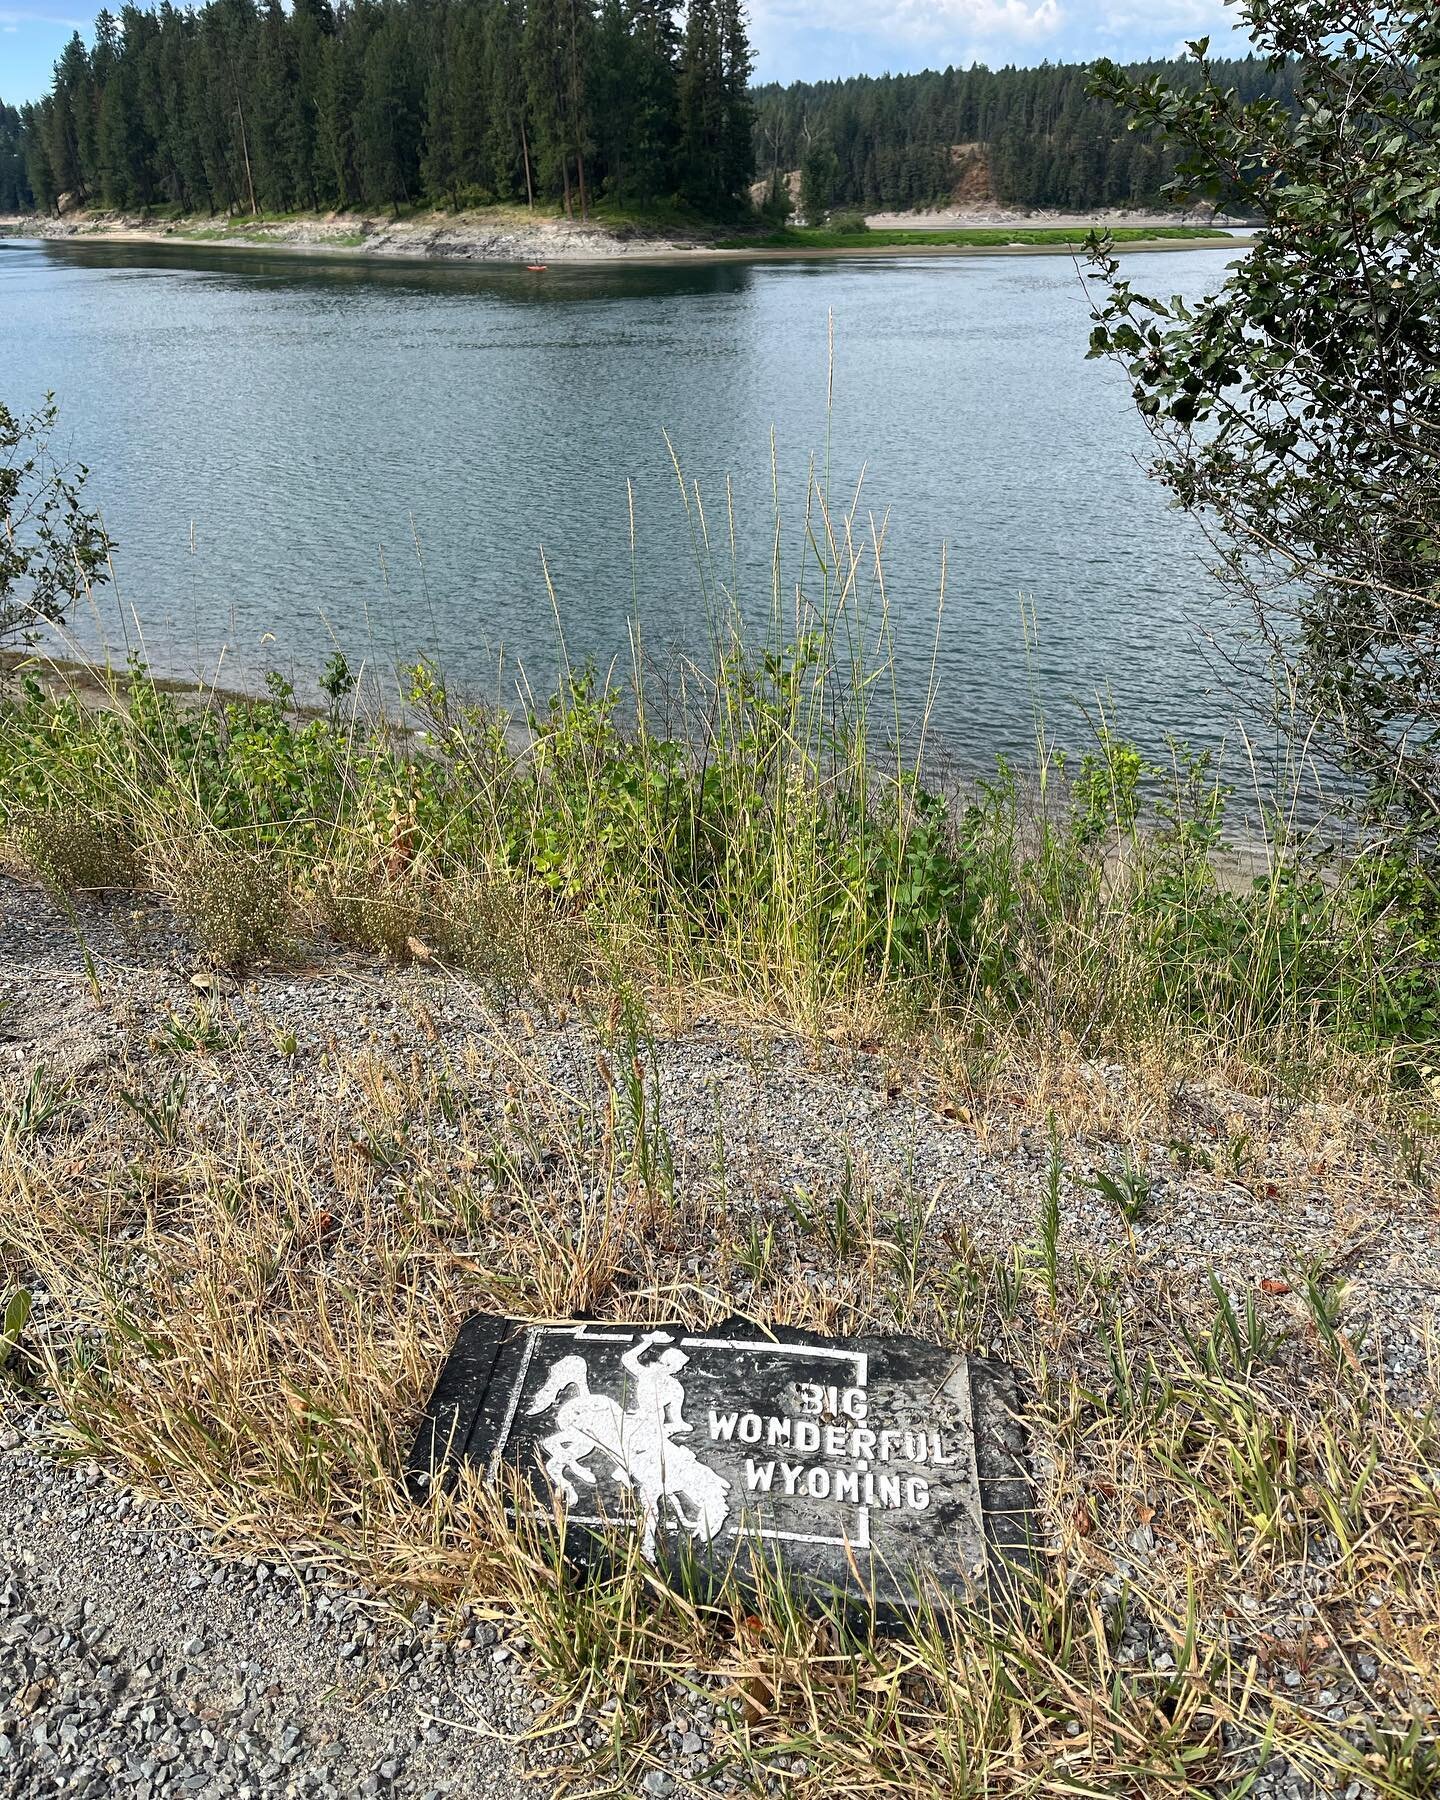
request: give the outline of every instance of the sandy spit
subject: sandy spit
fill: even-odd
[[[205,249],[232,248],[430,261],[464,261],[518,264],[591,264],[614,261],[645,262],[732,261],[1014,254],[1071,254],[1070,245],[951,245],[877,246],[860,249],[721,249],[703,242],[630,233],[553,217],[534,217],[517,208],[469,214],[432,213],[396,221],[344,214],[253,222],[248,220],[164,222],[112,212],[73,213],[60,217],[0,215],[0,236],[58,241],[151,244]],[[885,215],[874,218],[876,227],[941,230],[1012,223],[1019,228],[1082,228],[1093,224],[1158,225],[1175,223],[1159,216],[1111,215],[1086,220],[1077,216]],[[1219,229],[1214,237],[1177,240],[1160,238],[1129,243],[1124,249],[1193,249],[1237,242]]]

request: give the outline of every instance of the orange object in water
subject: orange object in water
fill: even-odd
[[[533,263],[526,265],[528,271],[535,272],[543,272],[547,270],[548,265],[541,263]]]

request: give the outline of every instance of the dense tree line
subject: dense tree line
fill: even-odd
[[[598,195],[629,205],[676,197],[708,215],[724,211],[743,195],[753,173],[752,63],[741,0],[690,0],[681,16],[670,0],[338,0],[216,0],[187,11],[162,0],[161,6],[100,13],[91,49],[75,34],[56,65],[52,91],[34,106],[0,110],[0,205],[54,207],[62,194],[78,204],[236,212],[396,206],[417,201],[559,200],[582,215]]]
[[[706,215],[730,209],[752,178],[802,169],[811,206],[915,206],[949,198],[974,146],[980,146],[996,198],[1015,205],[1073,208],[1157,204],[1173,160],[1156,135],[1128,131],[1116,109],[1090,95],[1082,66],[957,70],[748,89],[751,59],[741,0],[566,0],[215,0],[193,11],[162,5],[100,13],[91,49],[76,34],[57,62],[51,94],[34,106],[0,109],[0,209],[51,208],[62,194],[80,203],[218,211],[377,207],[420,201],[555,200],[583,213],[596,196],[641,206],[677,197]],[[1216,77],[1247,101],[1269,94],[1294,103],[1294,73],[1253,58],[1214,65]],[[1145,73],[1184,83],[1193,71],[1182,63],[1146,65]]]
[[[1174,161],[1155,133],[1131,133],[1117,109],[1087,92],[1088,69],[1077,65],[1046,65],[1036,68],[972,69],[761,87],[755,91],[757,162],[764,176],[800,168],[808,204],[907,208],[949,198],[966,163],[965,147],[982,146],[996,198],[1012,205],[1077,209],[1157,205]],[[1294,102],[1294,70],[1253,58],[1212,64],[1216,79],[1248,101],[1266,95]],[[1195,80],[1193,64],[1157,63],[1138,71],[1182,83]]]

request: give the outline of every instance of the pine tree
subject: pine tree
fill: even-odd
[[[481,53],[486,74],[485,105],[488,122],[485,139],[488,179],[502,199],[523,196],[528,206],[533,207],[535,188],[534,163],[519,0],[487,0],[481,42]]]
[[[29,210],[37,201],[30,182],[25,153],[25,140],[28,127],[26,114],[0,101],[0,212],[19,213]]]
[[[679,157],[683,189],[690,202],[708,213],[726,199],[726,172],[727,104],[724,45],[718,0],[690,0],[686,21],[678,89],[680,140]]]
[[[529,0],[525,7],[521,54],[529,121],[531,126],[534,175],[539,185],[552,191],[557,184],[562,187],[566,215],[572,214],[569,150],[565,122],[566,61],[561,32],[561,0]]]
[[[445,63],[445,97],[428,96],[437,128],[443,116],[450,133],[450,190],[493,191],[497,188],[493,167],[486,33],[486,10],[482,0],[460,0],[448,13],[440,55]],[[439,153],[432,150],[432,164],[423,174],[431,198],[438,198],[445,189],[442,166],[433,160]],[[427,123],[427,149],[433,136]]]
[[[629,135],[625,151],[628,192],[645,205],[675,188],[678,130],[678,67],[680,35],[669,0],[632,0],[623,19],[629,43]]]
[[[743,0],[689,0],[681,16],[673,0],[206,0],[190,11],[163,0],[155,8],[126,2],[118,20],[102,11],[90,52],[77,34],[60,55],[49,95],[33,107],[0,114],[0,197],[24,193],[26,204],[171,204],[194,209],[390,205],[426,198],[453,205],[474,194],[586,210],[596,195],[645,206],[671,195],[712,217],[736,208],[759,169],[779,196],[791,170],[807,167],[811,207],[913,205],[949,198],[962,165],[954,146],[981,145],[998,198],[1023,205],[1156,204],[1174,161],[1156,138],[1123,132],[1074,67],[949,71],[753,89]],[[1294,71],[1249,59],[1215,66],[1215,79],[1249,101],[1266,95],[1294,105]]]
[[[389,205],[394,213],[412,198],[418,185],[420,107],[402,12],[390,7],[366,46],[356,124],[357,158],[363,197],[368,203]]]
[[[316,184],[324,200],[337,209],[359,207],[362,199],[355,130],[361,87],[360,59],[363,52],[363,27],[353,15],[341,21],[335,34],[325,44],[317,119]]]
[[[820,136],[813,141],[801,166],[800,177],[800,206],[807,223],[814,224],[821,220],[836,202],[841,189],[841,166],[828,136]]]
[[[47,213],[53,211],[57,202],[59,188],[49,150],[50,131],[44,108],[30,104],[21,109],[26,183],[36,206]],[[46,106],[53,107],[53,96]]]
[[[453,67],[448,59],[442,58],[432,67],[427,85],[424,142],[420,171],[425,190],[433,200],[448,200],[452,206],[458,205],[459,173],[456,152],[457,129],[455,81]]]
[[[586,164],[594,148],[589,81],[595,32],[595,16],[589,0],[562,0],[562,50],[565,66],[562,112],[569,153],[574,157],[581,217],[586,220],[590,214]]]
[[[280,0],[264,0],[257,35],[257,54],[248,74],[252,150],[256,191],[263,204],[271,210],[287,210],[295,204],[290,136],[294,75],[293,39]]]
[[[114,206],[148,208],[152,202],[153,145],[148,132],[140,92],[142,44],[147,22],[134,8],[126,8],[126,47],[134,53],[118,56],[119,32],[116,28],[111,47],[114,60],[100,88],[97,146],[101,191],[106,203]]]
[[[81,205],[90,197],[82,160],[82,134],[91,137],[88,57],[78,32],[74,33],[56,66],[54,85],[45,116],[45,149],[57,204],[67,196]]]
[[[588,89],[595,116],[598,156],[606,171],[606,192],[620,199],[633,192],[632,159],[637,130],[638,51],[629,30],[623,0],[602,0],[595,37]]]
[[[723,59],[723,91],[720,164],[721,202],[732,200],[744,194],[755,177],[756,160],[754,147],[755,121],[749,93],[753,59],[741,0],[720,0],[718,25]]]

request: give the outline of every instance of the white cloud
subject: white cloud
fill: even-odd
[[[842,32],[914,43],[998,39],[1012,43],[1039,42],[1056,34],[1065,20],[1065,10],[1058,0],[896,0],[880,9],[864,0],[754,0],[751,9],[753,23],[761,30],[772,24],[785,28]]]
[[[823,79],[838,76],[985,62],[993,67],[1049,61],[1084,62],[1106,54],[1124,61],[1177,55],[1186,40],[1210,34],[1219,54],[1243,54],[1246,47],[1234,7],[1223,0],[748,0],[759,80]]]

